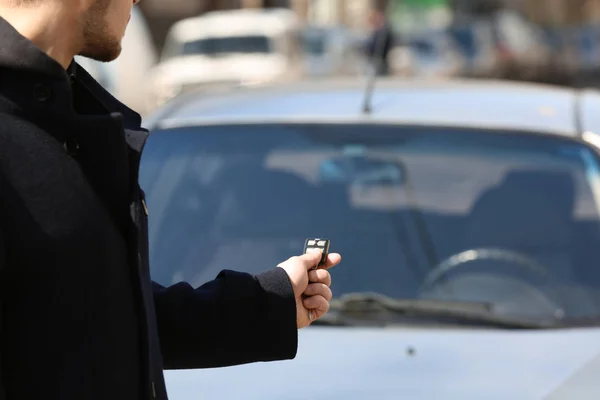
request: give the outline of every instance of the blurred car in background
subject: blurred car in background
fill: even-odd
[[[364,88],[355,81],[308,82],[251,89],[205,98],[200,90],[178,96],[143,122],[152,131],[143,155],[140,179],[149,207],[151,269],[154,280],[166,286],[183,280],[197,286],[215,278],[223,268],[258,273],[301,251],[306,237],[330,238],[331,250],[343,254],[342,264],[332,270],[334,297],[329,314],[300,332],[298,354],[295,360],[214,369],[165,371],[170,399],[216,398],[237,399],[541,399],[561,387],[559,399],[600,399],[599,364],[586,364],[600,354],[600,170],[600,94],[592,91],[579,91],[529,84],[450,80],[431,82],[393,80],[376,82],[369,113],[363,112]],[[256,386],[267,377],[270,383]]]
[[[211,90],[228,89],[246,85],[255,85],[275,81],[289,79],[298,74],[300,54],[299,31],[296,15],[288,9],[244,9],[208,12],[197,17],[183,19],[174,24],[168,33],[159,64],[153,69],[150,75],[151,94],[152,107],[158,106],[175,95],[196,88]]]
[[[401,36],[397,41],[398,45],[395,46],[390,55],[392,69],[400,75],[409,76],[415,78],[442,78],[457,77],[462,75],[466,64],[465,60],[461,55],[456,45],[446,32],[438,30],[420,30],[417,32],[412,32]]]
[[[472,77],[491,78],[499,75],[497,71],[496,56],[496,46],[489,21],[474,18],[468,19],[464,19],[458,18],[452,25],[448,27],[448,32],[451,38],[456,44],[457,50],[464,60],[464,68],[461,74],[464,77]]]
[[[448,28],[448,32],[459,50],[466,63],[466,67],[462,76],[470,77],[536,81],[544,80],[552,72],[552,51],[548,44],[543,31],[518,13],[510,10],[500,10],[485,18],[464,16],[457,18]]]
[[[583,80],[589,80],[595,83],[599,82],[600,76],[600,27],[595,24],[584,24],[576,29],[574,33],[574,39],[577,58],[578,62],[577,68],[577,72]]]
[[[597,25],[591,24],[583,24],[579,25],[564,27],[547,27],[543,29],[546,41],[552,52],[552,61],[555,66],[560,66],[566,78],[564,84],[579,86],[591,86],[596,87],[600,82],[600,29]]]
[[[334,77],[342,75],[358,75],[362,74],[368,69],[363,56],[357,51],[356,44],[358,40],[358,35],[346,28],[342,27],[314,26],[308,26],[303,29],[300,34],[302,46],[302,55],[304,66],[302,70],[303,77]]]
[[[145,18],[139,8],[135,5],[132,9],[131,18],[122,42],[122,51],[119,57],[114,61],[105,63],[78,56],[74,59],[87,71],[106,89],[114,96],[128,106],[143,114],[149,112],[147,98],[147,75],[158,59],[157,51]]]
[[[551,51],[545,42],[542,30],[518,13],[508,10],[501,10],[495,14],[491,24],[492,35],[495,40],[497,55],[495,59],[497,66],[500,71],[498,78],[523,80],[528,81],[535,81],[537,77],[544,73],[551,58]]]

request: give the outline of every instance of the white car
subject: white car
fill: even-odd
[[[153,94],[151,100],[156,107],[178,94],[194,88],[213,89],[229,88],[244,85],[256,85],[284,79],[294,76],[299,70],[299,45],[297,19],[291,11],[283,9],[251,10],[237,10],[209,12],[197,17],[189,18],[177,22],[168,33],[160,63],[152,71],[150,81]]]
[[[166,286],[183,280],[199,287],[227,268],[256,274],[302,251],[305,238],[318,237],[331,239],[331,251],[342,253],[342,263],[331,270],[333,298],[329,314],[299,333],[298,357],[288,361],[250,364],[224,368],[165,371],[170,400],[217,398],[254,400],[329,399],[600,400],[600,238],[600,93],[547,86],[485,81],[404,82],[397,79],[376,82],[369,112],[362,111],[366,90],[361,82],[307,82],[249,90],[209,98],[193,92],[177,98],[144,122],[151,131],[142,160],[140,182],[148,197],[152,279]]]
[[[464,58],[460,56],[458,49],[447,34],[443,31],[427,30],[422,30],[409,35],[403,36],[403,43],[393,49],[390,56],[392,60],[392,68],[400,70],[404,74],[414,78],[423,79],[427,78],[431,79],[442,78],[456,77],[461,75],[465,69],[466,65]]]
[[[302,54],[304,67],[302,73],[304,77],[328,77],[344,75],[346,76],[351,75],[357,76],[364,75],[367,70],[367,65],[362,54],[357,49],[357,34],[349,30],[342,27],[308,26],[301,31],[302,45],[303,50]]]

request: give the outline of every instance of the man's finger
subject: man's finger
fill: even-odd
[[[331,280],[331,275],[328,270],[320,269],[315,269],[317,270],[313,270],[309,271],[309,281],[315,283],[322,283],[328,286],[331,286],[332,278]]]
[[[330,253],[328,255],[326,263],[323,265],[318,267],[318,269],[328,269],[333,267],[340,263],[342,259],[340,254],[336,253]]]
[[[320,261],[322,256],[322,252],[321,251],[317,249],[318,250],[310,250],[306,253],[298,257],[308,271],[316,266],[317,266]]]
[[[308,310],[312,310],[313,312],[314,319],[318,319],[327,312],[328,312],[330,307],[330,303],[322,296],[316,295],[303,299],[303,303],[304,307]]]
[[[316,249],[317,250],[310,250],[306,253],[298,257],[308,270],[310,270],[317,266],[320,261],[322,253],[320,250]],[[326,262],[324,265],[317,267],[320,269],[328,269],[340,263],[341,261],[341,255],[337,253],[329,253]]]
[[[322,283],[310,283],[303,294],[307,296],[314,296],[318,295],[324,297],[328,301],[330,301],[332,297],[332,292],[329,286]]]

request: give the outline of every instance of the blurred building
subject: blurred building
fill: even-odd
[[[360,29],[366,26],[368,11],[371,6],[370,1],[360,0],[295,0],[296,7],[305,13],[299,16],[309,23],[315,25],[344,25],[352,29]]]
[[[429,24],[433,21],[443,21],[438,25],[442,26],[449,20],[461,15],[482,17],[491,16],[499,10],[508,8],[518,11],[532,22],[543,27],[574,26],[600,22],[600,0],[169,0],[144,0],[139,6],[146,17],[159,52],[161,51],[167,32],[173,23],[181,19],[211,11],[241,8],[260,8],[281,7],[293,9],[302,23],[313,26],[343,26],[351,30],[364,32],[368,27],[369,10],[373,7],[385,8],[387,4],[392,6],[393,12],[392,18],[394,26]],[[420,16],[419,13],[406,16],[405,7],[428,9],[435,7],[445,8],[446,12],[433,18]]]

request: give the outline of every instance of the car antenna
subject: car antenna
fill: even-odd
[[[377,76],[383,61],[383,53],[385,49],[385,35],[380,35],[377,40],[371,61],[370,73],[367,80],[367,84],[365,89],[364,100],[362,110],[364,114],[370,114],[372,111],[372,96]],[[391,0],[386,0],[384,8],[377,5],[373,6],[378,10],[382,10],[387,21]]]

